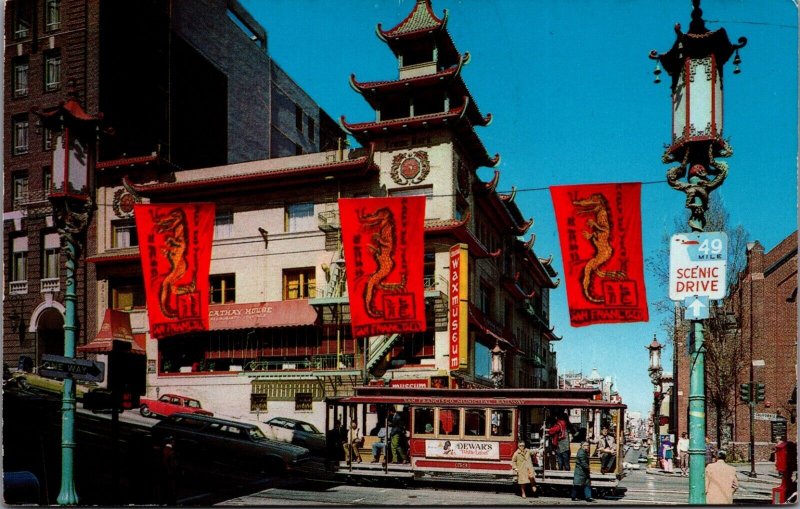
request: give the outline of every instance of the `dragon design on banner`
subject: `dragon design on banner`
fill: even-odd
[[[364,292],[364,303],[367,314],[371,317],[378,318],[383,316],[383,312],[377,308],[374,302],[376,288],[392,291],[405,291],[407,275],[404,271],[401,275],[401,283],[386,283],[385,281],[395,268],[394,255],[396,239],[394,214],[387,208],[381,208],[373,213],[365,214],[363,210],[359,211],[359,220],[364,230],[373,229],[378,230],[370,236],[370,242],[366,247],[372,254],[376,263],[376,268],[367,281]]]

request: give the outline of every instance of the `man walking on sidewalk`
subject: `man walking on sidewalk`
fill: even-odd
[[[680,464],[681,476],[688,476],[689,458],[688,449],[689,451],[689,439],[686,432],[682,432],[677,444],[677,450]]]

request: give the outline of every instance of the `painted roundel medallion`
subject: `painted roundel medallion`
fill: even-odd
[[[426,178],[430,170],[430,165],[428,155],[425,151],[417,151],[412,153],[400,153],[394,156],[392,163],[390,175],[393,181],[400,185],[418,184]]]
[[[133,195],[132,195],[124,189],[120,188],[115,192],[112,204],[112,207],[116,216],[121,218],[125,217],[129,217],[132,215],[134,206],[136,200]]]

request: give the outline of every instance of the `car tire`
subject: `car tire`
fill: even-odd
[[[140,406],[140,414],[144,417],[154,417],[154,415],[149,409],[148,405],[144,404]]]
[[[266,458],[262,464],[260,471],[260,473],[270,477],[282,477],[286,475],[287,471],[286,466],[282,460],[278,458]]]

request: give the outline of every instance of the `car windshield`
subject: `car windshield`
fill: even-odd
[[[311,433],[319,434],[320,432],[315,426],[309,423],[301,422],[299,423],[298,423],[301,430],[306,432]]]
[[[248,433],[251,439],[256,440],[262,440],[266,439],[266,437],[262,431],[258,428],[253,427],[255,428],[252,428],[248,429]]]

